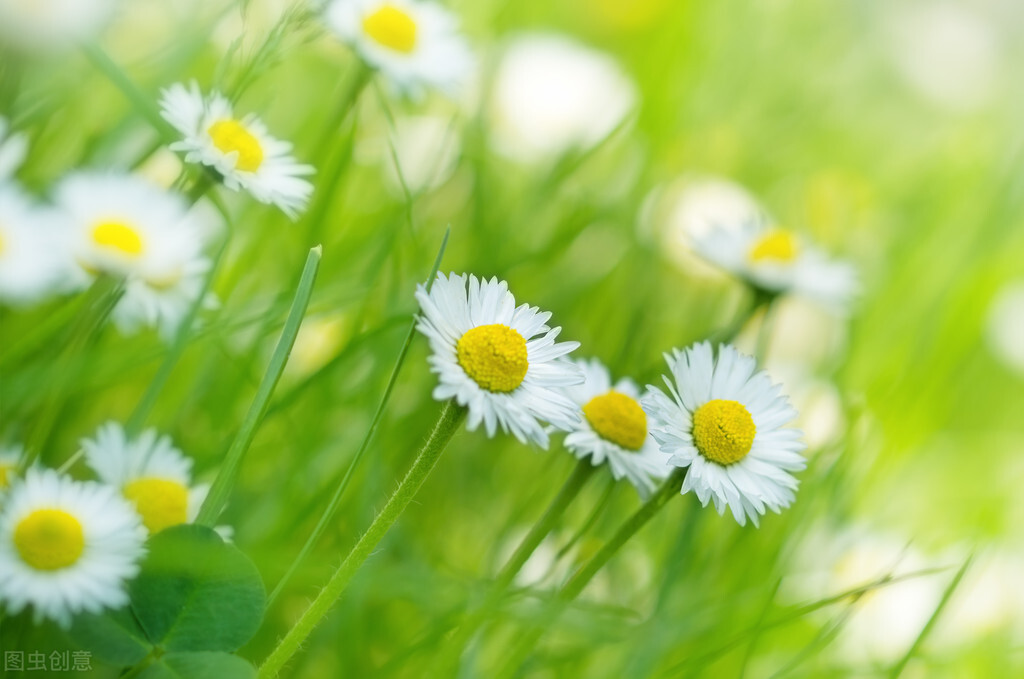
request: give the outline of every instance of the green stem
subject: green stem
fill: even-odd
[[[94,339],[106,321],[123,294],[122,280],[106,275],[100,275],[85,292],[78,317],[70,331],[62,352],[58,357],[54,384],[47,399],[43,405],[33,431],[28,438],[27,453],[22,459],[18,470],[22,473],[36,461],[45,448],[56,421],[64,406],[67,394],[66,386],[75,380],[71,364],[73,357]]]
[[[414,337],[417,320],[413,319],[390,376],[383,395],[364,438],[329,503],[311,534],[290,566],[268,597],[267,608],[275,600],[298,567],[321,536],[336,511],[354,473],[375,435],[405,359]],[[445,251],[450,233],[450,226],[446,231],[425,286],[429,293],[432,286]]]
[[[433,676],[454,676],[451,665],[457,662],[466,645],[497,605],[519,571],[544,539],[554,528],[558,521],[597,468],[589,459],[580,459],[574,469],[542,516],[532,527],[491,584],[483,604],[469,615],[442,650],[435,664]]]
[[[316,246],[309,251],[295,297],[281,335],[253,401],[239,431],[229,449],[220,470],[196,519],[197,524],[212,526],[223,509],[236,479],[242,458],[247,451],[267,410],[270,399],[285,367],[309,302],[322,254],[321,246]]]
[[[155,129],[163,140],[167,141],[176,138],[177,134],[173,127],[161,116],[160,111],[156,104],[156,99],[142,91],[126,73],[96,44],[89,44],[83,48],[88,59],[119,89],[135,108]]]
[[[260,668],[258,676],[262,679],[276,677],[286,662],[293,656],[315,627],[327,614],[340,597],[355,574],[372,553],[415,496],[437,462],[447,445],[458,429],[466,413],[466,409],[450,401],[444,404],[437,424],[401,483],[316,598],[278,645]]]
[[[651,498],[624,523],[608,542],[575,573],[557,594],[555,598],[549,605],[548,615],[544,616],[546,626],[550,626],[570,602],[576,598],[590,581],[632,536],[651,520],[672,497],[678,494],[688,468],[677,468]],[[546,630],[545,626],[534,624],[521,638],[512,654],[511,659],[500,676],[512,676],[533,649]]]

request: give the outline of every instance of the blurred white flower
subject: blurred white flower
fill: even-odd
[[[703,257],[754,286],[772,293],[794,293],[810,298],[831,309],[840,312],[847,310],[858,291],[858,283],[855,269],[848,263],[831,260],[819,249],[791,231],[779,228],[770,228],[764,219],[737,224],[718,226],[694,237],[694,248]]]
[[[325,20],[331,30],[344,42],[353,48],[369,66],[378,70],[399,90],[415,95],[421,94],[424,89],[436,89],[453,96],[466,84],[474,68],[474,59],[467,43],[459,31],[457,18],[440,4],[418,0],[332,0],[325,9]]]
[[[549,435],[542,421],[568,431],[579,421],[578,408],[559,389],[581,383],[583,378],[578,368],[562,358],[579,346],[577,342],[555,342],[561,328],[546,325],[551,314],[525,304],[517,306],[506,282],[494,278],[481,280],[474,275],[439,274],[429,292],[422,283],[415,292],[421,311],[417,329],[428,338],[432,353],[428,360],[440,382],[432,394],[436,400],[453,400],[468,408],[467,428],[472,431],[483,423],[488,436],[493,437],[499,427],[523,442],[531,441],[546,449]]]
[[[0,0],[0,43],[5,43],[17,49],[32,51],[43,51],[64,48],[97,36],[106,26],[113,17],[118,0]]]
[[[36,205],[13,184],[0,183],[0,302],[19,305],[37,302],[66,286],[71,269],[67,251],[60,241],[60,223],[52,209]]]
[[[196,210],[191,210],[182,198],[133,175],[78,173],[65,178],[56,190],[56,203],[64,214],[66,235],[77,269],[79,286],[87,285],[99,272],[125,277],[124,295],[113,312],[114,321],[126,333],[143,326],[157,327],[165,338],[172,336],[202,288],[202,277],[211,264],[203,252],[208,233]]]
[[[663,377],[669,395],[649,384],[643,405],[651,419],[650,430],[673,466],[688,468],[681,492],[694,491],[704,507],[712,500],[720,516],[728,506],[739,525],[745,525],[747,517],[758,527],[760,518],[768,509],[777,513],[794,502],[798,482],[791,473],[804,469],[806,462],[800,452],[805,448],[800,430],[785,425],[798,415],[781,389],[764,371],[756,372],[756,359],[741,354],[731,346],[720,345],[716,358],[709,342],[702,342],[682,351],[676,349],[665,356],[671,375]]]
[[[570,151],[587,149],[604,139],[624,122],[634,108],[637,98],[636,86],[611,56],[585,46],[567,37],[556,34],[535,33],[519,36],[512,40],[505,49],[496,73],[490,102],[494,142],[500,152],[514,159],[526,162],[549,160]]]
[[[179,83],[163,91],[161,100],[162,116],[184,136],[183,140],[170,145],[171,150],[184,152],[186,162],[199,163],[213,168],[222,176],[225,186],[235,191],[246,190],[259,202],[275,205],[293,219],[304,209],[313,191],[312,183],[301,177],[315,173],[313,166],[299,164],[291,154],[293,145],[270,136],[265,126],[257,116],[250,114],[240,119],[234,117],[230,102],[216,91],[205,98],[194,81],[188,88]]]
[[[0,115],[0,184],[10,180],[23,162],[27,154],[28,142],[27,138],[24,134],[12,132],[8,120]]]
[[[31,605],[36,622],[46,617],[68,628],[74,614],[85,611],[98,613],[107,608],[118,608],[127,604],[126,582],[137,574],[146,534],[134,509],[110,487],[92,482],[79,482],[50,470],[28,469],[25,478],[12,486],[0,514],[0,600],[8,612],[14,614]]]
[[[997,294],[989,307],[986,336],[990,349],[997,358],[1019,374],[1024,374],[1024,280],[1018,280],[1005,285]]]
[[[573,361],[584,373],[585,383],[567,388],[562,391],[581,408],[580,423],[566,436],[564,446],[580,459],[590,458],[593,465],[607,464],[615,480],[627,479],[644,499],[655,489],[657,480],[664,479],[670,471],[668,456],[662,452],[649,431],[647,417],[639,402],[640,390],[632,380],[624,378],[613,384],[609,370],[597,359]]]
[[[168,436],[160,436],[151,428],[131,440],[120,423],[108,422],[100,427],[93,438],[81,440],[87,463],[103,483],[112,486],[133,504],[147,530],[152,534],[173,526],[194,521],[209,490],[208,484],[192,485],[192,461],[176,448]]]
[[[890,49],[895,64],[901,75],[923,96],[935,103],[954,110],[973,110],[991,101],[999,80],[1000,45],[996,25],[978,9],[962,2],[941,1],[912,4],[893,13],[889,27]]]
[[[12,484],[15,479],[15,473],[23,452],[23,448],[19,445],[5,445],[0,447],[0,494],[4,493]]]

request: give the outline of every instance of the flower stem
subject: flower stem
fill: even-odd
[[[267,608],[275,600],[298,567],[321,536],[336,511],[354,473],[376,432],[415,334],[417,320],[413,319],[377,409],[361,444],[313,531],[287,570],[268,597]],[[425,286],[428,292],[432,286],[445,251],[450,233],[450,227],[446,231]]]
[[[482,605],[470,614],[441,651],[436,661],[433,676],[454,676],[451,665],[456,663],[466,645],[497,605],[516,575],[543,540],[550,532],[597,468],[589,459],[581,459],[541,517],[532,527],[492,583]]]
[[[652,497],[625,522],[607,543],[576,572],[549,603],[547,614],[543,616],[543,624],[534,624],[520,639],[503,671],[498,675],[504,677],[513,675],[535,646],[546,630],[562,612],[568,604],[576,598],[590,581],[630,538],[649,522],[674,495],[678,494],[688,468],[677,468]]]
[[[444,404],[436,426],[398,487],[316,598],[278,645],[260,668],[258,675],[261,679],[276,677],[283,666],[297,651],[315,627],[327,614],[340,597],[355,574],[371,554],[417,493],[465,417],[466,409],[449,400]]]
[[[238,433],[232,443],[219,472],[196,518],[196,524],[212,526],[223,509],[236,479],[241,461],[248,449],[268,408],[269,402],[289,357],[309,302],[322,255],[321,246],[310,249],[302,274],[299,285],[283,330],[260,385]]]

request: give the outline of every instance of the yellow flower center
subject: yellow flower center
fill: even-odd
[[[528,369],[528,354],[525,340],[518,331],[502,324],[492,324],[475,327],[466,332],[457,342],[456,349],[458,362],[465,371],[480,387],[493,392],[511,392],[523,382]]]
[[[261,165],[264,159],[263,149],[254,135],[239,121],[231,119],[216,122],[208,128],[208,132],[216,148],[225,154],[237,151],[236,169],[249,172],[255,172]]]
[[[387,3],[363,19],[363,28],[366,34],[378,43],[393,50],[409,55],[416,47],[417,27],[412,17],[402,10]]]
[[[637,451],[641,449],[646,439],[647,433],[646,415],[636,400],[620,392],[610,391],[605,394],[594,397],[582,408],[585,417],[596,432],[603,438],[628,450]]]
[[[751,415],[744,405],[736,401],[716,399],[708,402],[698,408],[693,415],[692,435],[695,445],[702,456],[709,460],[722,465],[729,465],[740,461],[750,452],[755,436],[756,428]]]
[[[77,562],[84,550],[85,544],[82,526],[77,519],[65,511],[54,509],[40,509],[33,512],[19,522],[14,531],[14,543],[23,561],[38,570],[52,571],[66,568]]]
[[[187,522],[188,489],[182,484],[175,481],[153,478],[144,478],[126,484],[123,490],[125,497],[134,502],[137,511],[141,517],[144,524],[152,535],[170,527]]]
[[[796,238],[791,232],[780,229],[773,229],[760,238],[753,246],[749,253],[750,260],[754,262],[762,262],[769,260],[784,263],[792,262],[799,255],[799,246]]]
[[[137,230],[124,222],[112,220],[100,222],[94,226],[92,233],[92,238],[95,244],[101,247],[116,250],[121,254],[133,257],[137,257],[142,254],[144,246],[142,239]]]
[[[2,231],[0,231],[0,255],[4,255],[3,254],[5,250],[5,240],[3,236]]]

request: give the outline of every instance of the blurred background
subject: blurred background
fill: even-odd
[[[692,495],[677,498],[613,560],[538,647],[524,672],[530,677],[885,676],[898,667],[928,624],[903,677],[1009,677],[1024,672],[1024,239],[1024,5],[1015,0],[683,1],[679,0],[451,1],[479,58],[480,74],[462,97],[403,99],[374,81],[342,121],[332,120],[333,103],[357,75],[357,58],[288,1],[136,1],[122,4],[101,38],[102,49],[145,94],[190,79],[241,94],[237,110],[258,113],[276,136],[293,141],[297,158],[318,168],[313,206],[297,223],[240,195],[221,191],[232,237],[214,287],[220,306],[205,315],[149,421],[194,458],[201,477],[212,478],[251,400],[281,327],[308,247],[322,242],[325,256],[308,317],[224,519],[272,589],[310,532],[367,430],[416,308],[412,292],[429,271],[447,226],[452,234],[441,269],[507,279],[518,299],[552,311],[566,338],[642,385],[660,380],[662,352],[722,332],[748,301],[743,285],[696,258],[687,240],[711,222],[763,211],[859,268],[862,292],[849,314],[837,316],[796,298],[780,303],[760,358],[798,406],[811,460],[794,507],[753,530],[701,507]],[[556,442],[548,452],[527,449],[511,438],[459,433],[421,493],[290,668],[290,676],[419,677],[467,601],[481,592],[575,464]],[[29,137],[31,153],[17,177],[43,196],[63,173],[78,167],[132,167],[169,186],[181,167],[137,109],[79,49],[6,53],[0,112]],[[110,328],[64,376],[54,374],[55,347],[42,345],[10,362],[3,353],[60,307],[61,299],[39,308],[0,310],[1,436],[16,440],[57,380],[70,395],[42,459],[59,466],[102,421],[127,418],[158,367],[166,347],[154,332],[125,337]],[[407,468],[437,414],[424,339],[415,339],[379,433],[328,531],[241,654],[260,662],[324,582]],[[485,676],[544,597],[640,504],[634,490],[600,475],[521,574],[517,590],[464,660],[464,676]],[[562,549],[607,493],[610,499],[585,538]],[[737,340],[742,350],[755,351],[759,318]],[[958,568],[974,554],[961,583],[949,590]]]

